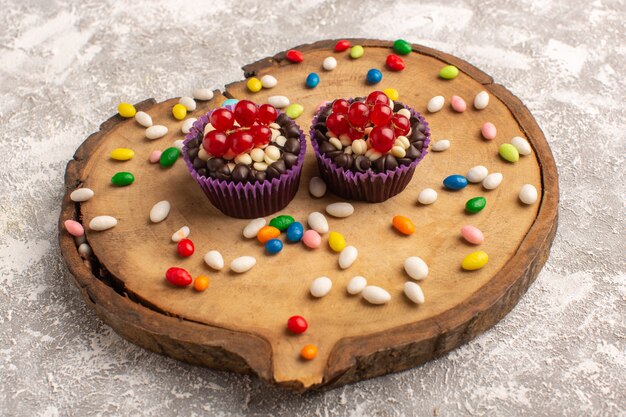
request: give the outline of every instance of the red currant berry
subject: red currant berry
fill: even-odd
[[[342,52],[347,50],[351,45],[349,41],[347,40],[340,40],[336,43],[335,47],[335,51],[338,52]]]
[[[393,114],[392,109],[387,105],[381,102],[377,102],[372,109],[370,113],[370,121],[376,126],[382,126],[387,125],[391,121]]]
[[[343,99],[336,99],[333,103],[332,108],[332,112],[336,113],[347,114],[350,106],[350,104],[347,100]]]
[[[258,146],[262,146],[270,142],[272,135],[270,128],[266,126],[260,125],[255,125],[250,128],[250,133],[253,137],[254,144]]]
[[[221,157],[227,152],[230,147],[230,141],[228,137],[224,132],[217,130],[212,131],[208,132],[203,141],[203,146],[206,152],[216,157]]]
[[[209,119],[211,123],[216,130],[225,131],[229,130],[234,125],[235,118],[233,114],[229,109],[223,108],[218,108],[213,111]]]
[[[255,103],[251,101],[247,100],[240,100],[236,105],[234,109],[234,116],[239,125],[244,127],[248,127],[253,125],[257,119],[258,113],[258,109]]]
[[[410,122],[408,118],[400,114],[395,114],[392,118],[392,126],[397,137],[398,136],[405,136],[410,130]]]
[[[400,71],[404,70],[405,66],[404,60],[400,57],[396,55],[392,54],[389,54],[386,60],[386,65],[390,70],[395,71]]]
[[[372,129],[369,135],[369,139],[371,143],[373,148],[377,151],[381,153],[385,153],[389,151],[392,147],[395,141],[394,131],[390,128],[386,126],[377,126]]]
[[[293,333],[298,334],[300,334],[306,331],[308,327],[308,324],[304,317],[300,316],[293,316],[288,319],[287,326],[289,330]]]
[[[335,134],[340,135],[346,133],[350,127],[347,116],[345,114],[335,113],[330,114],[326,120],[326,124],[329,130]]]
[[[275,121],[278,113],[275,107],[269,104],[264,104],[259,107],[258,114],[258,121],[260,124],[269,125]]]
[[[178,252],[181,256],[186,257],[193,255],[195,248],[193,242],[189,239],[183,239],[178,242],[177,249]]]
[[[369,109],[367,105],[362,102],[353,102],[350,106],[348,113],[348,119],[351,125],[355,127],[363,128],[369,121]]]
[[[253,147],[254,142],[254,138],[249,131],[243,130],[237,130],[229,135],[229,139],[231,140],[231,149],[236,155],[240,154],[249,150]]]
[[[286,54],[286,58],[290,61],[296,63],[302,62],[304,59],[303,53],[299,51],[295,50],[289,50]]]
[[[387,105],[391,104],[389,99],[385,93],[381,91],[375,91],[371,93],[370,93],[366,99],[365,103],[366,103],[369,108],[373,107],[377,102],[381,102]]]
[[[361,139],[364,135],[364,131],[361,129],[351,126],[350,127],[347,133],[348,137],[352,140]]]

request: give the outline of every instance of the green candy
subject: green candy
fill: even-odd
[[[159,161],[161,166],[166,167],[170,167],[175,163],[178,158],[180,154],[180,150],[178,148],[174,147],[170,147],[170,148],[165,149],[162,153]]]
[[[286,115],[292,119],[296,119],[298,117],[303,113],[304,109],[302,105],[293,103],[295,104],[290,104],[285,110]]]
[[[129,185],[133,183],[135,178],[133,174],[129,172],[119,172],[112,176],[111,180],[112,184],[116,185],[117,186],[125,186]]]
[[[502,144],[499,148],[499,153],[502,158],[509,162],[514,163],[518,161],[519,159],[519,151],[511,144],[505,143],[507,144]]]
[[[412,48],[410,43],[402,39],[399,39],[394,42],[393,47],[394,51],[401,55],[405,55],[409,54],[412,50]]]
[[[281,231],[281,232],[286,230],[293,222],[294,224],[294,218],[291,216],[285,215],[281,215],[274,218],[270,221],[269,226],[275,227],[276,228]]]
[[[459,72],[458,68],[452,65],[450,65],[443,67],[439,72],[439,77],[449,80],[456,78],[458,76]]]
[[[471,199],[466,202],[466,211],[470,213],[477,213],[483,209],[486,205],[486,199],[483,197],[476,197]]]
[[[362,57],[364,54],[364,48],[360,45],[354,45],[350,50],[350,54],[351,58],[356,59]]]

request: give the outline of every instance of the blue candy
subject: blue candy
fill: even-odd
[[[317,73],[312,72],[307,76],[306,81],[306,86],[309,88],[315,88],[319,83],[320,79]]]
[[[293,222],[288,228],[286,232],[287,240],[291,242],[298,242],[302,239],[304,231],[303,229],[303,225],[299,222]]]
[[[382,72],[375,68],[371,68],[367,73],[367,77],[366,78],[368,83],[371,84],[375,84],[379,83],[382,79]]]
[[[459,190],[464,188],[468,185],[468,181],[465,177],[461,175],[456,174],[448,176],[444,179],[443,183],[445,187],[451,190]]]
[[[226,99],[221,103],[221,107],[230,106],[235,106],[238,102],[240,100],[234,99]]]
[[[266,251],[270,254],[275,254],[279,253],[282,249],[283,248],[283,244],[281,240],[279,239],[271,239],[266,242],[265,247]]]

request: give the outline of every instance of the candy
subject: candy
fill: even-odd
[[[350,267],[356,260],[358,256],[358,250],[353,246],[346,246],[340,253],[338,261],[339,267],[342,269],[346,269]]]
[[[187,118],[183,123],[181,126],[181,130],[184,135],[185,133],[185,135],[189,133],[193,125],[197,120],[196,118]]]
[[[519,198],[522,203],[529,205],[533,204],[537,201],[538,197],[538,191],[533,185],[529,184],[524,184],[521,188],[519,194]]]
[[[197,107],[197,105],[195,101],[192,97],[186,96],[179,98],[179,104],[183,105],[186,109],[188,111],[195,111]]]
[[[289,50],[286,54],[286,58],[290,61],[295,63],[299,63],[303,61],[304,59],[303,53],[297,50]]]
[[[392,54],[391,54],[387,56],[386,61],[386,65],[389,70],[394,71],[401,71],[405,69],[405,65],[404,60],[400,57],[396,55]]]
[[[261,80],[255,77],[252,77],[247,80],[246,86],[247,85],[248,90],[254,93],[259,92],[263,87]]]
[[[309,183],[309,191],[311,195],[317,198],[320,198],[324,196],[326,192],[327,188],[327,186],[325,182],[319,177],[312,177]]]
[[[445,102],[445,98],[442,96],[434,96],[429,100],[427,105],[427,109],[430,113],[434,113],[439,111],[442,109]]]
[[[282,249],[283,248],[283,244],[281,240],[279,239],[274,238],[269,240],[265,243],[265,249],[268,254],[275,254],[279,253]]]
[[[311,295],[317,298],[325,297],[330,291],[332,287],[332,281],[327,277],[323,276],[315,279],[311,282],[309,290]]]
[[[517,150],[520,155],[530,155],[532,151],[529,142],[525,139],[519,136],[515,136],[511,141],[511,145],[513,145]]]
[[[252,219],[244,228],[243,231],[243,237],[250,239],[256,237],[261,228],[266,225],[266,220],[263,218]]]
[[[412,256],[405,259],[403,265],[406,272],[412,279],[418,280],[422,280],[426,278],[429,273],[429,269],[427,265],[421,258],[416,256]]]
[[[461,267],[465,270],[472,271],[480,269],[486,265],[488,261],[488,256],[486,252],[482,251],[478,251],[470,254],[465,257],[462,261]]]
[[[302,241],[306,247],[307,246],[308,248],[315,249],[319,247],[321,243],[321,237],[319,233],[317,231],[313,230],[308,230],[303,234]]]
[[[200,292],[204,291],[208,288],[209,284],[209,278],[203,275],[199,275],[201,276],[196,277],[193,284],[194,290]]]
[[[412,221],[408,218],[400,215],[393,216],[392,223],[393,227],[399,232],[405,235],[409,235],[415,233],[415,226]]]
[[[501,183],[503,179],[503,175],[500,173],[493,173],[489,175],[483,180],[482,184],[484,188],[488,190],[492,190],[498,187]]]
[[[83,258],[87,258],[91,256],[92,254],[92,250],[90,246],[86,243],[82,243],[78,246],[78,250],[79,255]]]
[[[111,216],[104,215],[102,216],[97,216],[92,219],[89,224],[89,229],[96,231],[104,231],[112,228],[117,225],[117,219]]]
[[[467,180],[472,183],[479,183],[483,181],[488,175],[488,169],[482,165],[478,165],[471,168],[470,169],[466,175]]]
[[[466,187],[468,183],[467,179],[463,175],[454,174],[456,175],[451,175],[445,178],[443,182],[444,186],[450,190],[458,190],[462,189]]]
[[[172,109],[172,114],[175,119],[180,120],[184,120],[187,114],[187,108],[183,105],[179,103],[179,104],[174,105]]]
[[[277,96],[269,96],[267,100],[269,104],[277,108],[283,108],[289,106],[290,102],[288,98],[285,96],[279,95],[275,95]]]
[[[382,75],[381,71],[375,68],[373,68],[367,71],[366,80],[369,84],[375,84],[379,83],[382,79]]]
[[[224,100],[221,104],[221,107],[231,106],[235,106],[239,100],[238,99],[230,98],[232,99],[228,99]]]
[[[481,244],[484,240],[484,236],[481,230],[471,225],[466,225],[461,228],[461,234],[464,239],[468,242],[475,245]]]
[[[302,223],[298,222],[294,222],[287,228],[286,232],[286,236],[288,241],[291,242],[298,242],[303,238],[304,230]]]
[[[117,148],[113,150],[112,150],[110,154],[110,157],[115,160],[121,161],[125,161],[129,160],[133,158],[135,154],[133,150],[126,148]]]
[[[398,100],[399,96],[399,94],[397,90],[393,88],[388,88],[382,91],[388,96],[390,100]]]
[[[406,156],[406,152],[404,148],[400,146],[393,146],[389,153],[398,159],[403,158]]]
[[[497,133],[497,130],[494,124],[490,122],[485,122],[481,128],[481,133],[484,139],[488,140],[492,140],[496,137]]]
[[[69,219],[64,222],[64,226],[69,234],[76,237],[79,237],[84,235],[84,228],[81,223],[78,222],[74,220]]]
[[[280,231],[278,228],[271,226],[264,226],[258,231],[257,236],[258,241],[264,244],[271,239],[276,238],[280,235]]]
[[[327,71],[331,71],[335,69],[337,65],[337,62],[335,58],[331,56],[330,56],[326,58],[325,58],[322,64],[323,69]]]
[[[181,152],[178,148],[174,147],[166,148],[162,153],[160,157],[159,162],[162,167],[171,167],[175,163],[179,156]]]
[[[162,125],[155,125],[148,127],[145,131],[145,137],[148,139],[153,140],[158,139],[164,136],[168,133],[168,129],[166,126]]]
[[[224,261],[223,257],[219,251],[215,250],[211,250],[204,255],[203,259],[206,264],[212,269],[219,270],[223,269],[224,265]]]
[[[465,207],[466,211],[470,213],[477,213],[484,209],[486,205],[486,200],[484,197],[480,196],[479,197],[475,197],[467,201]]]
[[[285,110],[285,114],[292,119],[295,119],[299,117],[303,112],[304,111],[304,107],[300,104],[294,103],[295,104],[290,104]]]
[[[152,223],[158,223],[166,219],[169,214],[171,207],[169,201],[165,200],[158,202],[154,204],[150,211],[149,216]]]
[[[364,299],[370,303],[375,305],[379,305],[387,303],[391,299],[391,295],[387,291],[380,287],[376,286],[369,285],[364,288],[361,293]]]
[[[354,59],[357,59],[363,56],[364,54],[364,48],[360,45],[354,45],[350,50],[350,57]]]
[[[339,40],[336,44],[334,50],[337,52],[342,52],[348,49],[351,45],[349,41],[347,40]]]
[[[289,318],[287,322],[287,326],[288,330],[295,334],[301,334],[306,331],[308,327],[308,323],[304,317],[298,315],[294,315]]]
[[[401,55],[405,55],[409,54],[412,50],[412,47],[410,43],[405,40],[401,39],[397,39],[399,40],[394,41],[393,47],[394,51]]]
[[[205,88],[201,88],[197,89],[193,89],[192,96],[196,99],[202,101],[208,101],[213,99],[214,97],[214,93],[211,89]]]
[[[277,79],[271,75],[267,74],[269,75],[264,75],[261,79],[262,87],[265,88],[269,89],[275,87],[277,84]]]
[[[367,281],[364,277],[360,276],[354,276],[348,283],[347,288],[347,292],[352,295],[360,294],[367,285]]]
[[[111,183],[117,186],[127,186],[133,183],[135,178],[133,174],[129,172],[119,172],[115,174],[114,174],[111,179]]]
[[[506,143],[501,145],[500,146],[498,151],[500,156],[507,161],[513,163],[517,162],[519,159],[519,153],[517,149],[513,145]]]
[[[437,193],[434,189],[430,188],[426,188],[421,191],[418,196],[418,202],[424,205],[427,205],[432,204],[436,201],[437,197]]]
[[[318,350],[317,346],[316,346],[312,344],[307,344],[301,349],[300,354],[301,358],[305,360],[312,360],[317,356]]]
[[[329,229],[328,223],[325,217],[322,213],[318,212],[313,212],[308,215],[307,221],[308,225],[319,234],[323,234],[328,233]]]
[[[177,251],[181,257],[188,257],[194,254],[195,248],[193,242],[189,239],[184,238],[180,240],[177,245]]]
[[[439,72],[439,77],[444,78],[442,79],[450,80],[455,78],[458,76],[459,72],[458,68],[452,65],[450,65],[443,67]]]
[[[193,280],[191,274],[183,268],[175,267],[170,267],[166,272],[166,277],[167,281],[176,286],[186,286],[192,283]]]
[[[443,139],[436,142],[431,146],[431,150],[435,152],[441,152],[446,150],[449,149],[450,145],[450,141],[446,139]]]
[[[182,151],[182,149],[184,145],[184,140],[182,139],[177,139],[179,140],[175,140],[172,145],[180,151]]]
[[[244,273],[248,271],[254,267],[256,263],[256,258],[249,256],[243,256],[236,258],[232,261],[230,265],[230,269],[234,272],[239,273]]]
[[[465,111],[467,107],[467,105],[465,101],[462,97],[455,95],[451,97],[450,103],[453,110],[459,113],[461,113]]]
[[[346,246],[346,241],[342,234],[332,231],[334,232],[330,232],[328,242],[331,249],[336,252],[341,252]]]
[[[313,72],[309,74],[308,75],[305,82],[305,83],[308,88],[316,88],[320,81],[319,75],[317,73]]]
[[[474,106],[477,110],[481,110],[487,107],[489,103],[489,98],[490,100],[489,94],[485,91],[481,91],[475,96],[474,101]]]
[[[351,203],[343,202],[338,202],[327,205],[326,210],[327,213],[334,217],[340,218],[344,218],[349,216],[354,213],[354,208]]]
[[[154,124],[150,115],[142,111],[140,111],[135,114],[135,120],[142,126],[147,128],[152,126]]]
[[[178,242],[183,239],[188,237],[190,233],[190,231],[189,227],[185,226],[183,226],[172,235],[171,240],[174,242]]]
[[[290,225],[294,223],[294,219],[292,216],[286,215],[281,215],[274,218],[270,221],[269,226],[273,227],[277,229],[282,232],[283,231],[287,230],[287,229]]]
[[[413,302],[418,305],[423,304],[425,300],[423,292],[421,288],[417,283],[408,281],[404,283],[404,294]]]
[[[123,102],[118,105],[118,112],[122,117],[126,118],[130,118],[135,116],[136,115],[136,111],[135,107],[131,104],[129,103]]]
[[[162,154],[162,151],[158,150],[155,150],[151,152],[149,156],[149,162],[154,164],[155,163],[159,162],[160,158]]]
[[[78,202],[84,202],[90,200],[94,195],[94,191],[88,188],[78,188],[71,193],[70,196],[71,201]]]

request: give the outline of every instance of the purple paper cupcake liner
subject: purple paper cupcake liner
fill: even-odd
[[[382,202],[398,194],[404,190],[411,180],[416,167],[426,154],[430,139],[430,132],[427,121],[415,110],[403,104],[411,113],[412,117],[417,118],[425,127],[424,135],[426,136],[420,156],[409,164],[383,173],[376,173],[371,171],[364,173],[355,172],[336,166],[332,160],[320,152],[318,143],[314,138],[315,132],[314,128],[321,113],[332,105],[331,101],[316,113],[313,119],[310,132],[311,143],[317,160],[321,178],[325,181],[331,191],[342,198],[377,203]],[[350,98],[349,103],[354,101]]]
[[[204,133],[204,128],[208,124],[212,110],[198,118],[185,138],[182,151],[184,160],[191,175],[203,191],[213,206],[228,216],[248,219],[267,216],[279,211],[288,205],[294,197],[298,189],[306,148],[306,142],[303,132],[299,125],[301,149],[295,164],[278,178],[252,183],[240,183],[200,176],[194,168],[193,164],[188,155],[188,143],[197,137],[200,132]],[[231,105],[226,107],[232,110]]]

